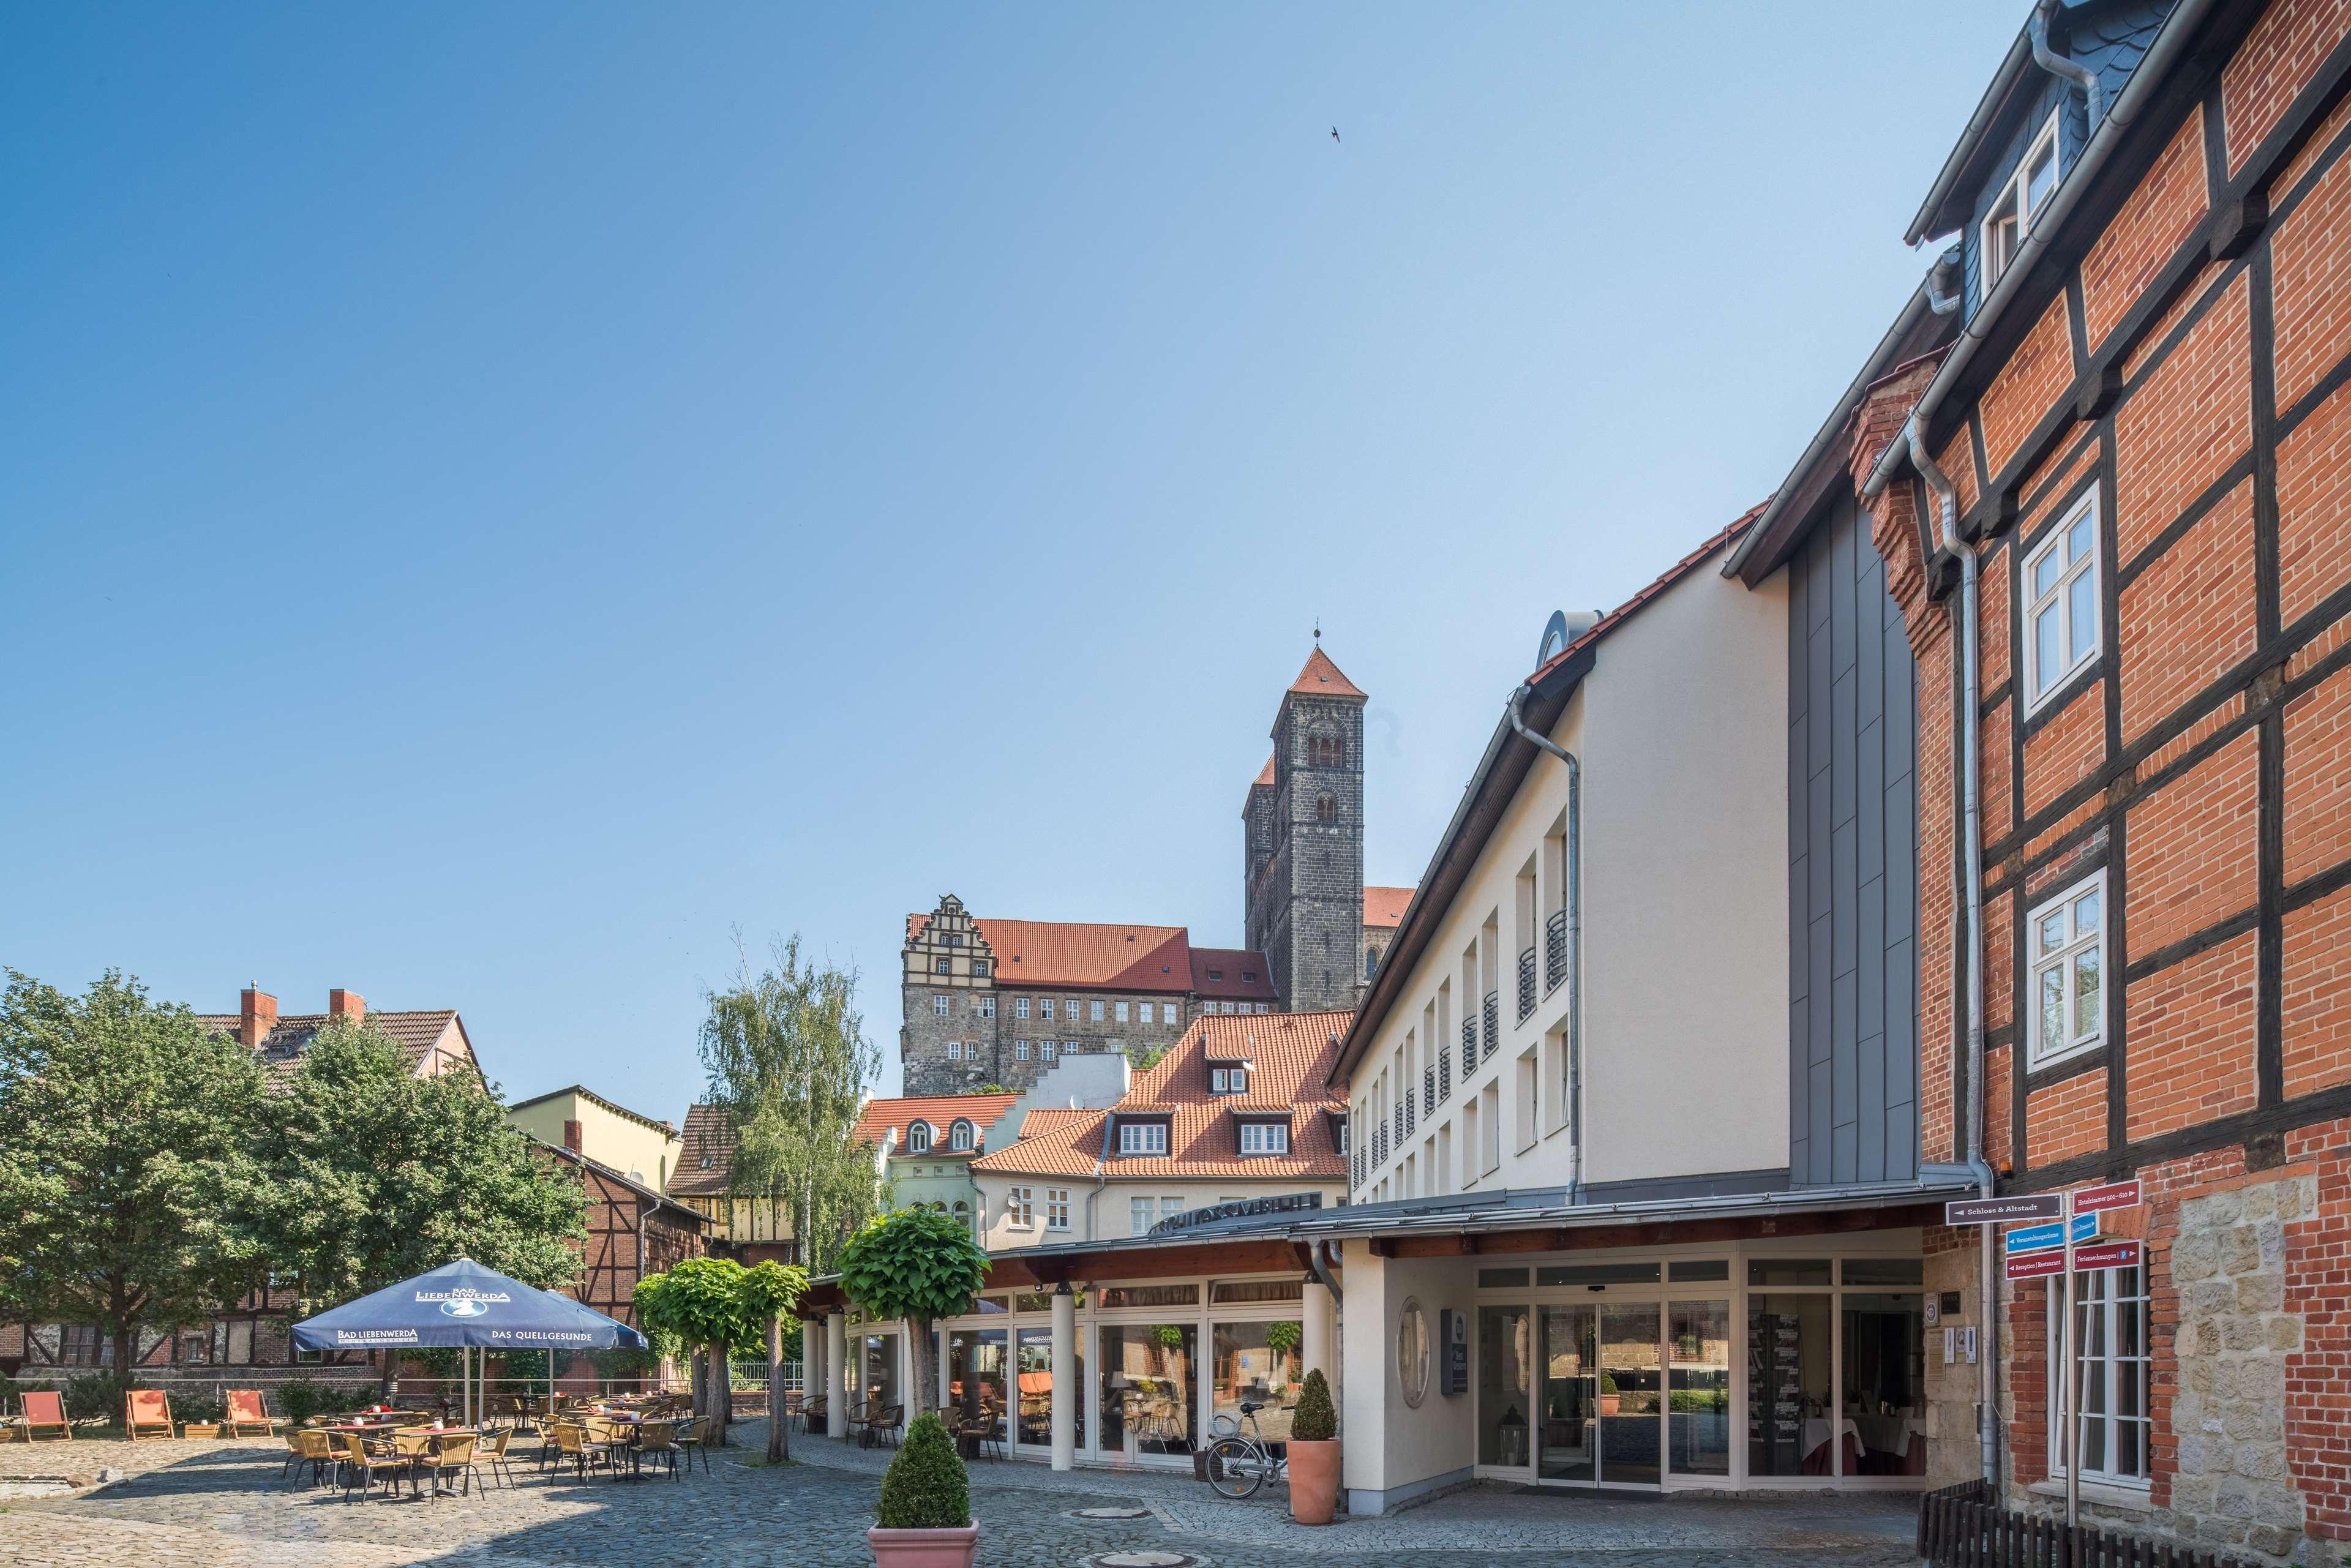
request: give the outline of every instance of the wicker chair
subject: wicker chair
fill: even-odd
[[[441,1477],[451,1474],[458,1475],[465,1495],[471,1495],[471,1480],[475,1450],[480,1438],[471,1431],[446,1435],[437,1433],[424,1453],[416,1457],[413,1462],[416,1471],[433,1478],[429,1490],[436,1502],[443,1490]]]
[[[670,1442],[684,1455],[689,1469],[693,1456],[700,1453],[705,1474],[709,1469],[707,1444],[711,1424],[710,1417],[703,1416],[692,1420],[682,1432],[673,1429]]]
[[[362,1497],[379,1476],[383,1476],[387,1490],[396,1498],[401,1478],[409,1473],[412,1461],[410,1456],[386,1450],[371,1450],[359,1433],[339,1433],[334,1435],[341,1451],[340,1457],[344,1477],[343,1487],[345,1501],[355,1500],[354,1492]]]
[[[637,1427],[635,1451],[640,1467],[649,1459],[657,1459],[665,1463],[674,1479],[677,1478],[679,1456],[683,1450],[674,1438],[679,1423],[653,1419]]]

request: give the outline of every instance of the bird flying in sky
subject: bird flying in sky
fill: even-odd
[[[1331,134],[1334,141],[1341,141],[1340,134],[1334,125],[1331,131]]]

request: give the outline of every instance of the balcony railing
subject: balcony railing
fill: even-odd
[[[1406,1102],[1400,1097],[1398,1103],[1393,1107],[1392,1115],[1395,1143],[1400,1145],[1403,1142],[1406,1127]]]
[[[1531,946],[1519,955],[1517,966],[1517,1018],[1521,1023],[1534,1011],[1537,997],[1537,949]]]
[[[1351,1189],[1360,1189],[1364,1183],[1364,1163],[1362,1152],[1359,1147],[1351,1155]]]
[[[1483,1029],[1483,1055],[1489,1058],[1498,1048],[1499,1041],[1499,990],[1487,993],[1482,1005]]]
[[[1439,1052],[1437,1093],[1439,1103],[1449,1099],[1452,1084],[1452,1058],[1450,1052]]]
[[[1424,1069],[1423,1099],[1423,1115],[1432,1115],[1437,1106],[1437,1072],[1434,1065]]]
[[[1462,1026],[1461,1058],[1461,1071],[1465,1083],[1474,1073],[1479,1061],[1478,1040],[1478,1025],[1475,1018],[1465,1018]]]
[[[1568,956],[1567,927],[1567,910],[1562,909],[1552,914],[1546,922],[1545,937],[1545,994],[1562,985],[1566,977]]]

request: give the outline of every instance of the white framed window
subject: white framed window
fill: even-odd
[[[976,1009],[980,1017],[993,1019],[996,1015],[996,998],[992,996],[978,998],[976,1003]]]
[[[1007,1198],[1007,1221],[1012,1228],[1023,1229],[1033,1228],[1033,1187],[1022,1186],[1008,1188]]]
[[[976,977],[985,977],[989,975],[992,967],[991,960],[984,958],[974,958],[973,963],[973,972]]]
[[[1289,1128],[1280,1123],[1242,1123],[1240,1133],[1240,1152],[1244,1155],[1283,1155],[1289,1152]]]
[[[925,1154],[931,1149],[933,1141],[933,1131],[926,1123],[916,1121],[909,1124],[907,1145],[908,1151],[914,1154]]]
[[[2095,659],[2099,651],[2101,618],[2097,495],[2094,487],[2032,551],[2023,563],[2024,647],[2028,714],[2042,704],[2074,674]]]
[[[1139,1004],[1139,1021],[1146,1025],[1155,1022],[1155,1003],[1149,1001],[1144,1001]]]
[[[2150,1371],[2147,1290],[2142,1269],[2134,1268],[2075,1274],[2075,1327],[2081,1347],[2082,1479],[2125,1485],[2145,1485],[2150,1477],[2148,1390]],[[2062,1367],[2060,1281],[2047,1281],[2049,1367]],[[2054,1404],[2062,1415],[2050,1432],[2050,1470],[2054,1477],[2065,1474],[2063,1413],[2069,1409],[2066,1381],[2061,1375]]]
[[[950,961],[947,957],[942,956],[935,959],[934,964],[934,972],[938,975],[947,975],[951,973],[951,966]]]
[[[1057,1042],[1050,1040],[1041,1041],[1041,1058],[1048,1062],[1057,1059]]]
[[[967,1120],[958,1119],[951,1127],[949,1144],[950,1150],[956,1152],[967,1152],[972,1148],[974,1138],[974,1125]]]
[[[946,1052],[947,1060],[954,1061],[962,1060],[962,1043],[957,1040],[948,1040],[946,1044]]]
[[[1122,1155],[1163,1155],[1167,1152],[1167,1125],[1163,1123],[1141,1123],[1130,1122],[1121,1124],[1119,1134],[1119,1150]]]
[[[943,1018],[949,1016],[950,999],[946,994],[935,994],[932,999],[935,1017]]]
[[[1104,1002],[1100,999],[1095,999],[1091,1002],[1091,1021],[1100,1022],[1104,1020]]]
[[[1026,997],[1016,998],[1015,1013],[1018,1019],[1028,1019],[1031,1015],[1031,1000]]]
[[[1070,1228],[1070,1205],[1068,1189],[1048,1188],[1046,1194],[1047,1229],[1067,1231]]]
[[[1228,1070],[1221,1068],[1212,1068],[1210,1071],[1210,1089],[1213,1093],[1223,1093],[1228,1092]]]
[[[2035,1067],[2100,1045],[2104,1042],[2103,912],[2105,875],[2103,870],[2032,908],[2027,922],[2032,1021],[2032,1062]]]
[[[1347,1118],[1343,1117],[1333,1120],[1333,1133],[1337,1154],[1343,1158],[1351,1153],[1351,1124]]]
[[[1056,1005],[1054,998],[1040,998],[1040,1015],[1043,1019],[1051,1020],[1055,1016]]]
[[[1123,999],[1113,1002],[1113,1021],[1123,1023],[1129,1021],[1129,1003]]]
[[[1184,1199],[1180,1197],[1163,1197],[1160,1201],[1160,1216],[1162,1219],[1173,1218],[1184,1211]]]
[[[2007,183],[2002,187],[1983,221],[1981,231],[1981,291],[1987,296],[2019,254],[2036,220],[2052,198],[2060,181],[2059,110],[2053,109]]]
[[[1237,1094],[1245,1093],[1249,1087],[1249,1069],[1237,1067],[1230,1071],[1229,1084],[1231,1092]]]
[[[1030,1059],[1030,1042],[1025,1040],[1016,1040],[1016,1061],[1025,1061]]]
[[[1130,1234],[1138,1237],[1147,1235],[1155,1221],[1154,1199],[1146,1197],[1130,1198]]]

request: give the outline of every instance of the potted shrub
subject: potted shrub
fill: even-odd
[[[1604,1372],[1599,1378],[1599,1412],[1604,1416],[1617,1415],[1620,1404],[1620,1393],[1610,1374]]]
[[[1342,1446],[1336,1436],[1336,1416],[1323,1373],[1318,1368],[1308,1372],[1300,1396],[1291,1415],[1291,1434],[1287,1447],[1291,1512],[1301,1524],[1329,1525],[1334,1513],[1342,1470]]]
[[[880,1494],[877,1524],[866,1532],[878,1568],[971,1568],[976,1553],[977,1530],[970,1516],[967,1472],[946,1427],[935,1414],[925,1412],[914,1419],[886,1472]]]

